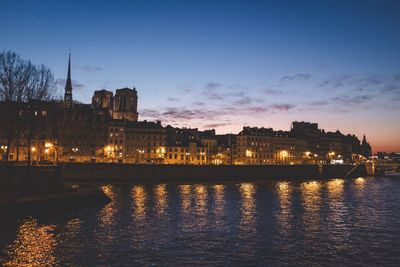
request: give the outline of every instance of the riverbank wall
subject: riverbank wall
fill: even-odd
[[[60,168],[53,166],[22,166],[0,165],[0,198],[17,198],[34,195],[53,194],[61,193],[63,190],[62,176],[60,174]]]
[[[65,184],[82,183],[119,183],[152,182],[162,183],[173,182],[214,182],[253,180],[289,179],[294,180],[341,178],[350,178],[362,176],[369,176],[364,165],[261,165],[234,166],[226,165],[151,165],[143,164],[139,165],[125,164],[89,163],[67,163],[57,166],[16,166],[4,165],[0,166],[0,198],[20,197],[45,194],[55,194],[65,191]]]

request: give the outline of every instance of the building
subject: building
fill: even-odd
[[[271,128],[244,127],[237,137],[237,158],[234,164],[245,165],[256,165],[279,164],[297,164],[301,163],[305,160],[306,144],[305,140],[295,138],[290,132],[279,131],[275,131]]]

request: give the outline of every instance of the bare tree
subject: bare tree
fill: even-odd
[[[30,162],[30,146],[40,128],[38,123],[43,121],[43,118],[40,118],[38,111],[39,106],[42,101],[47,101],[54,97],[56,90],[55,82],[53,74],[50,69],[43,65],[36,66],[29,61],[21,59],[15,52],[9,51],[3,51],[0,55],[0,99],[3,103],[7,116],[5,119],[5,134],[7,141],[7,146],[6,159],[8,161],[11,144],[14,138],[20,135],[20,129],[16,125],[17,120],[22,120],[23,129],[28,143],[28,162]],[[21,110],[22,105],[24,108]]]

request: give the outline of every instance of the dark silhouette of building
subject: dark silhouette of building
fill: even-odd
[[[367,141],[366,137],[364,134],[361,145],[362,155],[367,158],[369,158],[372,154],[372,150],[371,146]]]
[[[71,70],[71,54],[69,54],[68,67],[67,79],[66,81],[64,99],[64,103],[65,107],[69,108],[72,107],[73,103],[72,94],[72,89]]]

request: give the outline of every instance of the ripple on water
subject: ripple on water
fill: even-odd
[[[114,185],[103,186],[103,191],[113,200],[105,206],[72,210],[45,215],[34,215],[16,220],[17,229],[6,225],[0,229],[1,234],[12,231],[8,238],[0,239],[0,264],[6,266],[50,266],[69,265],[73,266],[144,265],[333,265],[390,265],[400,262],[400,180],[362,177],[348,180],[338,179],[297,182],[293,181],[242,183]]]

